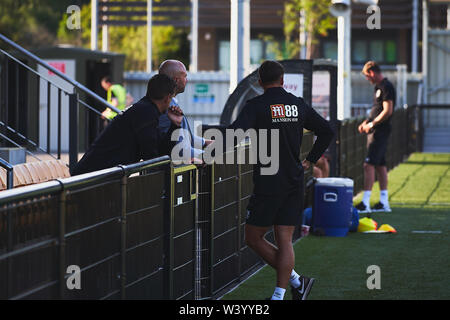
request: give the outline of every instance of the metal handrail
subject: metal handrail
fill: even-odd
[[[45,153],[54,159],[58,159],[59,158],[53,156],[53,155],[46,153],[46,151],[39,146],[34,142],[30,140],[21,134],[21,133],[6,125],[4,122],[0,121],[0,127],[2,126],[7,130],[17,135],[26,141],[38,150]],[[16,147],[22,147],[22,146],[6,136],[4,134],[0,133],[0,137],[4,139],[12,144]],[[26,153],[38,160],[42,160],[38,157],[33,153],[28,150],[25,150]]]
[[[8,38],[1,34],[0,35],[0,39],[2,40],[33,61],[39,64],[45,68],[49,70],[71,84],[76,88],[80,90],[89,96],[95,99],[95,100],[118,114],[123,112],[117,108],[113,106],[95,93],[90,90],[80,83],[68,77],[61,72],[44,61],[38,57],[12,41]]]
[[[160,157],[127,165],[122,165],[89,173],[67,178],[59,179],[42,183],[25,186],[17,189],[6,191],[2,191],[0,194],[0,205],[13,201],[21,200],[36,196],[52,193],[57,193],[70,188],[80,187],[97,182],[103,181],[114,177],[118,178],[161,165],[166,165],[170,163],[169,155]],[[0,158],[0,165],[3,166],[3,162],[5,162],[5,166],[12,166]]]
[[[13,173],[14,167],[8,162],[1,158],[0,159],[0,166],[6,169],[7,173],[7,189],[13,189],[14,180],[14,176]]]

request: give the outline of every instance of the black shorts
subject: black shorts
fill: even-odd
[[[301,222],[303,206],[303,199],[304,195],[303,188],[299,188],[283,195],[261,195],[253,194],[247,207],[247,216],[246,223],[254,226],[267,227],[277,225],[298,226]]]
[[[376,166],[386,166],[386,159],[385,157],[387,149],[390,130],[385,130],[372,133],[367,136],[367,150],[368,148],[367,155],[365,161],[367,163]]]

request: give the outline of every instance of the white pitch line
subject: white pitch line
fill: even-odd
[[[440,234],[443,232],[441,231],[412,231],[412,233],[425,234]]]

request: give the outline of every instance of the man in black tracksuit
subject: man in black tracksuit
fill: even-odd
[[[155,75],[148,82],[147,94],[139,101],[117,116],[112,121],[93,143],[83,157],[71,170],[72,176],[116,166],[120,164],[124,165],[154,158],[163,155],[169,155],[173,144],[170,139],[172,132],[181,126],[182,113],[180,108],[168,109],[176,87],[175,82],[166,75]],[[158,128],[160,115],[168,110],[168,116],[172,123],[167,133],[163,134]]]
[[[306,299],[313,283],[314,279],[300,276],[293,270],[295,259],[292,244],[292,238],[295,227],[300,225],[300,221],[304,195],[303,184],[304,167],[308,168],[319,159],[330,143],[334,135],[329,123],[310,107],[303,100],[285,91],[283,87],[284,68],[277,61],[266,61],[259,67],[259,82],[265,93],[248,101],[235,121],[227,129],[267,129],[270,136],[274,129],[279,131],[279,154],[270,157],[278,156],[279,162],[279,169],[275,174],[269,175],[263,173],[264,168],[268,166],[261,163],[259,157],[257,163],[254,167],[254,190],[248,206],[245,234],[247,244],[277,271],[277,284],[272,299],[283,299],[286,288],[289,281],[292,287],[293,299]],[[317,137],[313,147],[302,163],[300,159],[300,150],[304,128],[313,131]],[[264,235],[273,225],[277,248],[264,239]],[[274,150],[268,138],[268,150]],[[260,144],[260,133],[257,138]]]

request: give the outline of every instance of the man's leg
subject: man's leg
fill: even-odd
[[[315,165],[313,167],[313,177],[318,178],[322,178],[322,172],[320,168]]]
[[[375,167],[380,189],[381,190],[387,190],[388,182],[388,178],[387,167],[385,166],[377,166]]]
[[[314,168],[319,168],[321,172],[321,177],[324,178],[329,176],[329,166],[328,161],[325,157],[321,157],[316,163],[314,166]]]
[[[374,165],[365,162],[363,166],[364,168],[364,189],[362,201],[356,207],[359,213],[370,213],[370,203],[371,191],[374,183],[375,177],[375,169]]]
[[[267,263],[276,270],[277,274],[277,285],[273,294],[270,300],[283,300],[286,291],[287,283],[284,287],[280,287],[278,279],[279,271],[278,273],[279,265],[279,249],[269,242],[264,238],[265,233],[268,231],[269,227],[260,227],[246,224],[245,229],[245,237],[247,245],[252,249]]]
[[[380,199],[379,203],[375,206],[375,210],[378,211],[391,212],[390,205],[389,207],[388,190],[387,191],[388,183],[388,176],[387,167],[385,166],[376,166],[376,171],[379,183],[380,189]]]
[[[370,191],[372,190],[375,179],[375,166],[366,162],[364,164],[364,190],[366,191]]]
[[[246,224],[245,227],[245,240],[248,246],[253,250],[268,264],[276,270],[277,253],[278,249],[271,243],[267,241],[264,237],[266,233],[270,227],[262,227]]]
[[[274,226],[274,233],[276,242],[278,247],[277,258],[277,269],[276,267],[277,275],[277,287],[283,288],[287,288],[291,274],[294,267],[295,261],[295,257],[292,242],[293,233],[295,229],[295,226],[280,226]]]

